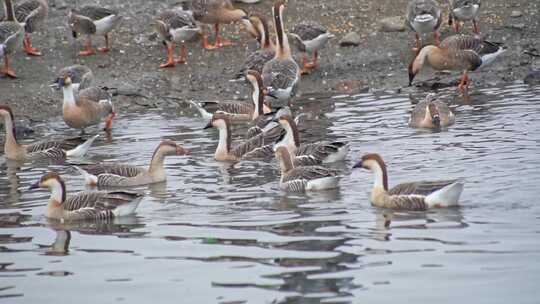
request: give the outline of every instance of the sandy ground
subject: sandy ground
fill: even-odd
[[[92,67],[97,80],[95,84],[118,88],[121,94],[115,101],[120,113],[134,107],[185,108],[185,99],[204,100],[242,99],[247,97],[246,84],[228,82],[254,44],[240,26],[232,25],[225,26],[225,35],[237,44],[233,47],[210,51],[203,50],[198,42],[190,44],[189,64],[165,70],[157,68],[165,59],[165,49],[150,27],[152,18],[162,9],[174,5],[176,1],[153,1],[131,0],[92,1],[106,6],[118,8],[125,17],[123,23],[113,35],[114,43],[112,52],[84,58],[76,56],[82,41],[72,41],[66,23],[68,7],[63,0],[51,1],[50,16],[43,31],[32,36],[34,45],[42,50],[43,57],[29,57],[21,52],[16,54],[13,64],[20,79],[0,78],[0,102],[13,106],[16,117],[35,121],[61,115],[61,94],[53,91],[48,87],[61,67],[77,63]],[[414,41],[412,32],[381,32],[379,22],[383,17],[404,16],[407,0],[341,0],[337,1],[317,0],[289,1],[285,14],[286,27],[301,20],[315,20],[327,26],[337,37],[320,55],[320,69],[302,79],[300,93],[305,96],[317,92],[343,92],[344,83],[351,89],[349,93],[371,89],[416,90],[431,86],[435,83],[453,83],[459,75],[429,72],[419,75],[416,80],[422,88],[407,88],[407,65],[412,56],[411,49]],[[475,86],[481,87],[497,85],[523,79],[529,69],[533,58],[523,52],[540,50],[539,19],[540,2],[524,0],[485,0],[481,18],[482,31],[492,40],[505,43],[509,50],[497,64],[473,75]],[[350,31],[355,31],[362,37],[359,47],[339,47],[338,40]],[[257,11],[270,15],[271,0],[265,0],[256,5],[238,5],[249,11]],[[442,28],[443,37],[453,34],[445,21]],[[99,37],[93,44],[100,46],[105,42]],[[468,24],[465,31],[472,30]],[[427,86],[420,83],[427,80]]]

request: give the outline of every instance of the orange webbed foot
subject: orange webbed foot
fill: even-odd
[[[109,52],[110,50],[110,48],[106,47],[100,47],[102,48],[98,48],[98,52],[99,51],[103,53]]]
[[[1,73],[10,78],[18,78],[14,71],[15,70],[9,69],[2,69],[0,72]]]

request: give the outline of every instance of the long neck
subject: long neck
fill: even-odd
[[[149,168],[149,172],[152,173],[160,172],[164,170],[164,160],[166,155],[165,154],[161,148],[161,146],[159,146],[155,151],[152,157],[151,162]]]
[[[280,162],[280,168],[282,173],[284,173],[288,172],[294,168],[294,167],[290,153],[286,149],[279,152],[281,153],[279,160]]]
[[[71,106],[75,106],[76,104],[76,102],[73,90],[73,87],[70,83],[70,85],[64,86],[63,89],[64,101],[63,99],[64,105],[65,106],[69,105]]]
[[[266,19],[260,19],[260,25],[259,30],[261,34],[261,48],[264,49],[269,49],[273,48],[269,33],[268,23]]]
[[[287,59],[291,57],[291,52],[287,36],[285,35],[284,30],[282,15],[281,9],[277,10],[274,10],[274,17],[275,25],[274,25],[276,33],[276,43],[277,47],[276,54],[276,58]]]
[[[293,118],[289,119],[287,117],[286,122],[282,123],[282,127],[285,129],[286,133],[284,141],[286,144],[290,149],[296,149],[300,146],[300,142],[298,129],[296,123],[291,119]]]
[[[6,15],[6,21],[16,21],[16,19],[14,13],[12,2],[11,0],[5,0],[4,5],[5,5]]]
[[[224,120],[223,121],[219,126],[218,128],[219,132],[219,139],[218,146],[216,150],[216,154],[229,154],[229,153],[231,149],[231,142],[232,140],[231,135],[230,124]]]
[[[252,96],[252,100],[254,103],[255,109],[253,118],[256,118],[264,114],[264,95],[262,91],[262,88],[259,83],[257,79],[252,80],[252,90],[253,88]]]
[[[388,178],[387,174],[386,167],[379,164],[376,164],[378,165],[372,167],[372,170],[374,174],[374,188],[381,188],[385,190],[386,191],[388,191]]]
[[[6,133],[5,148],[5,152],[7,153],[8,151],[17,150],[20,146],[17,141],[16,136],[16,132],[13,120],[10,116],[6,115],[5,117],[4,115],[4,125]]]
[[[66,191],[64,182],[56,181],[50,186],[51,195],[49,200],[49,204],[63,204],[66,199]]]

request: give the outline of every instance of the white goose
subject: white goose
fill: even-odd
[[[370,197],[371,205],[384,208],[420,211],[432,208],[439,208],[457,206],[459,198],[463,190],[464,183],[458,180],[425,181],[400,184],[388,190],[388,178],[386,166],[382,158],[377,154],[365,154],[361,159],[353,168],[363,168],[374,172],[374,185]]]

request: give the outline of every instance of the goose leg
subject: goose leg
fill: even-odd
[[[463,94],[465,100],[468,101],[469,101],[468,89],[469,89],[470,80],[468,76],[467,71],[464,71],[463,75],[462,75],[460,83],[458,87],[459,91]]]
[[[234,45],[233,44],[232,42],[221,37],[220,38],[219,31],[219,23],[216,23],[215,26],[215,44],[218,48],[228,46]]]
[[[163,64],[160,65],[160,68],[164,68],[173,67],[175,66],[175,62],[173,57],[174,53],[174,44],[172,43],[167,43],[167,62]]]
[[[104,130],[107,131],[113,130],[112,129],[113,119],[115,118],[116,114],[115,112],[112,112],[106,117],[105,122],[105,126]]]
[[[24,39],[23,42],[24,50],[28,55],[35,56],[40,56],[42,55],[40,51],[32,46],[31,40],[29,35],[27,34],[29,33],[25,33]]]
[[[92,43],[91,38],[92,37],[88,36],[85,46],[85,50],[80,52],[79,53],[80,56],[87,56],[94,55],[95,53],[95,52],[92,48]]]
[[[440,46],[441,41],[440,40],[440,33],[437,29],[434,33],[434,37],[435,43],[436,46]]]
[[[4,57],[4,67],[0,72],[8,77],[13,78],[17,78],[17,77],[14,71],[10,67],[10,62],[9,57],[10,56],[6,55]]]
[[[215,45],[211,45],[208,41],[208,34],[205,33],[204,32],[202,42],[203,40],[203,45],[202,45],[204,49],[209,50],[213,50],[217,48],[219,48]]]
[[[477,21],[475,20],[473,20],[473,32],[476,34],[480,34],[480,29]]]
[[[317,61],[318,55],[317,51],[314,51],[313,55],[313,59],[312,62],[305,62],[307,61],[304,57],[303,62],[303,68],[301,72],[302,75],[311,73],[313,69],[315,69],[317,65]]]
[[[460,29],[460,21],[456,20],[455,19],[454,25],[454,29],[456,33],[458,33]]]
[[[187,48],[183,42],[181,45],[180,57],[174,61],[177,63],[180,64],[186,64],[187,60]]]
[[[98,48],[98,51],[105,53],[105,52],[109,52],[110,50],[110,44],[109,35],[107,34],[104,35],[105,38],[106,46],[101,48]]]
[[[413,46],[412,51],[416,53],[421,49],[421,44],[420,37],[418,33],[415,34],[416,43],[416,47],[414,47]]]

